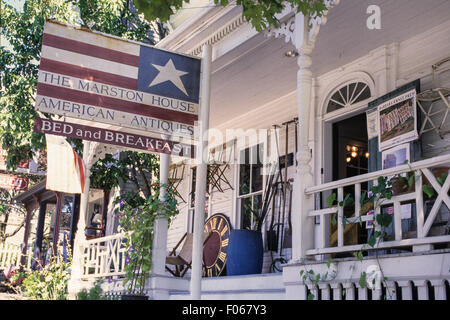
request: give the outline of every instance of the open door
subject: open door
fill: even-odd
[[[333,144],[332,163],[333,181],[340,180],[368,173],[368,163],[370,155],[368,144],[367,127],[366,114],[364,112],[355,116],[333,123],[332,128],[332,138]],[[367,238],[367,231],[358,224],[348,224],[344,230],[344,245],[350,245],[360,243]],[[330,222],[330,246],[337,246],[337,225]],[[348,207],[343,210],[346,217],[352,217],[354,214],[354,208]],[[344,194],[354,194],[354,186],[344,187]],[[362,189],[367,189],[367,185],[362,185]]]

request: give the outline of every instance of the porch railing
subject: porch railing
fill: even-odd
[[[354,213],[350,216],[346,215],[344,224],[344,207],[338,206],[309,210],[308,216],[315,219],[318,224],[316,239],[318,239],[315,248],[306,251],[307,255],[333,254],[347,252],[353,252],[372,248],[365,243],[353,243],[349,244],[344,242],[345,235],[351,228],[355,228],[357,224],[365,223],[369,220],[373,220],[374,216],[360,215],[361,206],[362,186],[370,182],[376,185],[379,176],[388,177],[414,171],[415,177],[414,191],[394,196],[390,199],[383,199],[382,207],[388,206],[393,207],[393,231],[391,238],[377,244],[375,248],[385,249],[390,248],[428,246],[439,243],[450,243],[450,236],[448,230],[450,223],[447,223],[447,231],[437,235],[431,235],[430,231],[441,208],[445,211],[445,204],[450,210],[450,199],[449,195],[450,173],[442,184],[433,174],[432,168],[442,167],[447,168],[450,164],[450,154],[396,167],[307,188],[304,193],[311,196],[320,195],[325,196],[337,189],[337,202],[344,201],[344,188],[353,190],[351,194],[354,200]],[[402,229],[401,205],[406,203],[415,204],[415,217],[416,221],[414,230],[409,230],[407,238]],[[431,210],[426,211],[423,189],[424,177],[428,180],[436,195],[434,202],[428,201],[428,205],[432,205]],[[333,242],[330,236],[330,219],[332,215],[336,215],[336,230],[334,235],[336,246],[332,246]],[[378,206],[375,210],[375,216],[380,213],[380,209]]]
[[[88,240],[83,244],[81,252],[82,272],[82,279],[83,279],[118,276],[123,276],[125,273],[124,269],[126,254],[126,249],[123,244],[124,234],[118,232],[118,234],[90,240]]]
[[[19,269],[22,253],[22,249],[20,245],[17,245],[6,242],[0,244],[0,269],[7,269],[13,266]],[[28,245],[27,252],[25,259],[25,269],[30,271],[33,258],[32,259],[31,245]]]

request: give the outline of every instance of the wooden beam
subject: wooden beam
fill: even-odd
[[[35,261],[39,261],[42,248],[43,235],[45,222],[45,217],[47,206],[47,202],[43,201],[40,204],[40,206],[37,224],[36,230],[35,249],[33,256],[35,260]]]
[[[22,254],[20,262],[20,267],[21,271],[24,268],[26,255],[27,255],[27,250],[29,235],[31,218],[33,210],[33,207],[30,206],[26,206],[26,212],[27,210],[26,218],[24,234],[23,246],[22,250]]]
[[[101,225],[102,233],[102,237],[105,236],[106,230],[107,216],[108,208],[108,204],[110,196],[110,190],[103,190],[103,194],[102,213],[102,220]]]
[[[55,214],[56,214],[54,227],[53,238],[53,256],[57,255],[57,250],[59,237],[59,233],[60,215],[62,206],[63,194],[60,192],[55,192],[56,194],[57,201]]]
[[[81,197],[79,194],[75,194],[73,200],[73,210],[71,222],[70,244],[70,247],[73,248],[74,241],[75,235],[77,231],[77,226],[79,218],[80,212],[80,201]]]

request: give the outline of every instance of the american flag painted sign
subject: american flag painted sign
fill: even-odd
[[[36,109],[42,112],[62,115],[75,118],[163,134],[183,137],[194,138],[194,124],[198,119],[200,71],[201,60],[197,58],[165,51],[148,45],[58,23],[45,21],[36,100]]]

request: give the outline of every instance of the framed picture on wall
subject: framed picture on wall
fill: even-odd
[[[395,167],[402,165],[406,163],[410,163],[410,143],[405,143],[407,144],[400,145],[382,152],[382,168],[387,169]],[[411,204],[401,204],[401,219],[410,219],[412,210]],[[387,210],[388,214],[393,214],[394,207],[388,207]],[[402,174],[402,176],[406,176],[406,174]]]
[[[410,162],[410,144],[406,143],[389,149],[382,152],[382,170],[387,169],[399,166]]]
[[[382,103],[378,107],[378,118],[379,140],[379,150],[383,151],[398,145],[415,140],[419,138],[417,127],[416,89],[412,89]]]

